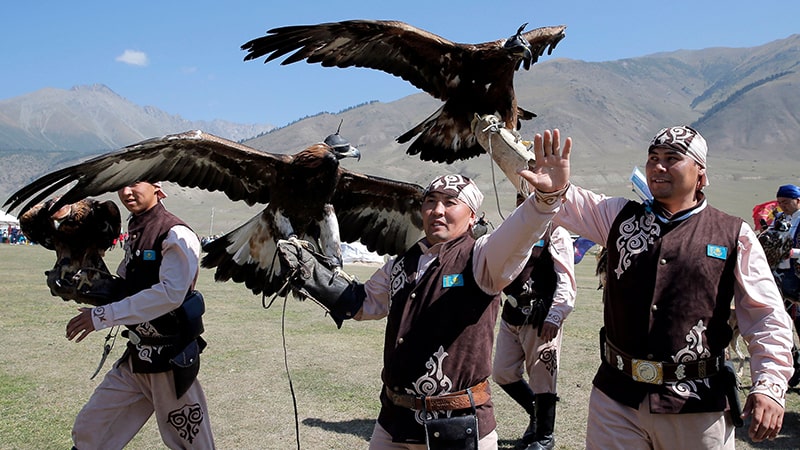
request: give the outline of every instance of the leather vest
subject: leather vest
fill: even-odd
[[[179,218],[166,210],[160,202],[156,206],[141,214],[132,217],[128,225],[128,239],[125,244],[125,280],[128,296],[149,288],[159,282],[159,271],[163,256],[161,251],[163,242],[172,227],[178,225],[188,226]],[[162,372],[173,369],[168,361],[183,349],[182,345],[162,346],[134,345],[130,340],[127,344],[127,352],[132,358],[133,371],[143,373]],[[187,325],[180,320],[176,310],[147,322],[126,327],[143,336],[169,336],[181,334],[181,328]]]
[[[422,250],[418,243],[394,262],[391,273],[390,308],[387,321],[382,378],[385,385],[397,393],[419,395],[437,395],[469,388],[491,376],[491,360],[495,325],[499,308],[499,295],[486,294],[477,286],[472,269],[473,248],[475,241],[468,233],[443,244],[438,258],[432,262],[420,280],[414,281],[418,263]],[[382,406],[378,421],[397,442],[424,442],[424,430],[421,420],[422,412],[393,405],[382,390],[381,399]],[[496,427],[491,400],[477,408],[480,436],[484,436]],[[433,417],[444,417],[451,414],[460,415],[469,411],[434,412]]]
[[[549,251],[550,237],[546,236],[534,245],[531,256],[520,274],[504,290],[505,295],[515,297],[516,307],[508,300],[504,301],[501,318],[511,325],[519,326],[527,324],[531,324],[536,327],[542,325],[552,304],[557,284],[554,261]]]
[[[683,220],[665,223],[658,220],[647,205],[629,201],[616,218],[608,235],[608,279],[604,292],[604,324],[607,338],[622,351],[634,358],[671,362],[685,362],[722,355],[732,336],[732,331],[728,323],[735,282],[734,270],[737,259],[738,235],[743,221],[709,206]],[[645,395],[650,395],[651,413],[683,413],[721,411],[727,406],[721,376],[656,385],[637,382],[604,361],[594,380],[595,386],[614,399],[633,408],[637,407]]]

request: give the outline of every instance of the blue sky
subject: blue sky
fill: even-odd
[[[562,57],[590,61],[606,61],[667,51],[713,47],[753,47],[800,32],[800,2],[781,0],[711,2],[674,0],[666,2],[616,0],[606,2],[594,0],[568,1],[414,1],[253,1],[221,0],[120,2],[87,0],[71,2],[46,0],[5,2],[0,9],[0,53],[4,62],[0,75],[0,101],[48,87],[68,89],[75,85],[104,84],[123,97],[142,106],[149,105],[191,120],[221,119],[242,123],[267,123],[278,126],[321,111],[335,112],[370,100],[391,101],[420,91],[401,79],[376,70],[324,68],[304,62],[282,67],[277,61],[264,65],[263,60],[244,62],[240,45],[274,27],[354,19],[383,19],[402,20],[456,42],[480,43],[512,35],[523,22],[529,22],[528,29],[549,25],[567,24],[567,35],[550,58]]]

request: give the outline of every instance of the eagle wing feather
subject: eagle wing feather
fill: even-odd
[[[241,46],[248,52],[244,60],[252,60],[266,55],[265,64],[292,52],[280,65],[285,65],[305,60],[311,63],[319,63],[325,67],[360,67],[380,70],[399,77],[435,97],[444,100],[448,99],[447,74],[441,70],[443,61],[448,61],[451,66],[468,58],[464,55],[473,47],[454,43],[441,37],[403,22],[395,21],[353,20],[341,22],[281,27],[269,30],[267,35],[250,41]]]
[[[340,236],[343,242],[361,241],[369,250],[384,254],[394,255],[402,253],[422,236],[422,228],[421,206],[424,190],[420,185],[352,172],[341,168],[341,173],[338,185],[332,201],[340,227]]]
[[[243,200],[249,205],[260,203],[268,203],[270,199],[268,187],[280,167],[291,162],[291,156],[266,153],[199,131],[190,131],[143,141],[124,148],[48,174],[29,184],[13,194],[5,204],[11,209],[21,206],[24,201],[29,200],[22,210],[23,212],[68,185],[75,183],[59,200],[54,208],[75,202],[87,197],[116,191],[139,180],[168,181],[186,187],[224,192],[231,200]]]

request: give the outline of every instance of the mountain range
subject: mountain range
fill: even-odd
[[[688,124],[699,130],[709,142],[709,191],[723,198],[730,212],[746,218],[754,202],[770,200],[778,184],[798,183],[796,143],[800,142],[800,34],[755,47],[681,50],[606,62],[590,62],[559,58],[549,59],[517,73],[515,83],[519,104],[539,116],[523,124],[520,132],[526,140],[542,130],[556,127],[574,139],[573,182],[614,195],[630,194],[627,178],[634,166],[644,164],[646,144],[665,125]],[[452,170],[474,177],[488,194],[485,206],[496,220],[511,207],[513,189],[490,158],[481,157],[449,166],[425,162],[405,154],[406,146],[396,143],[395,138],[431,114],[441,103],[423,92],[389,103],[354,99],[355,106],[335,114],[321,113],[277,129],[267,124],[236,124],[220,120],[191,122],[149,106],[136,106],[103,85],[77,86],[68,91],[48,88],[0,102],[0,197],[4,199],[19,186],[48,171],[148,138],[197,128],[271,153],[294,153],[334,132],[342,121],[341,134],[363,150],[361,162],[347,162],[348,169],[425,185],[434,175]],[[204,199],[204,193],[185,194]]]

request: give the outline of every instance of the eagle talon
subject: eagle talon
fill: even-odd
[[[87,274],[80,269],[72,278],[79,280],[75,290],[82,291],[84,286],[88,286],[91,290],[93,283],[89,279]]]
[[[356,280],[356,278],[346,272],[340,267],[335,267],[332,273],[331,279],[329,283],[332,284],[336,277],[340,277],[350,283]]]

